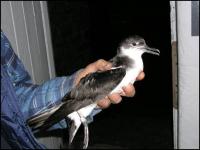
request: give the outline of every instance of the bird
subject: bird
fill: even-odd
[[[69,145],[71,145],[74,138],[82,123],[84,127],[84,134],[83,149],[87,149],[89,141],[89,135],[88,122],[87,118],[92,112],[96,108],[98,108],[98,101],[113,93],[119,93],[123,92],[122,87],[126,86],[131,83],[133,85],[137,77],[144,67],[143,63],[142,54],[147,53],[160,56],[160,52],[158,49],[149,47],[141,36],[133,35],[126,38],[119,43],[116,54],[113,58],[109,60],[112,64],[112,68],[108,70],[104,71],[99,71],[87,74],[85,77],[83,77],[75,87],[63,97],[60,104],[54,106],[32,117],[27,120],[28,125],[34,130],[40,129],[41,130],[46,130],[53,125],[66,118],[69,128]]]

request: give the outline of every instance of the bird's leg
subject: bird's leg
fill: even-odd
[[[82,124],[83,122],[84,128],[84,144],[83,142],[84,146],[83,144],[83,149],[87,149],[89,141],[89,134],[88,123],[86,119],[87,118],[82,117],[81,120]]]
[[[97,103],[92,103],[94,104],[91,104],[83,108],[78,110],[77,113],[79,115],[81,123],[83,124],[84,128],[84,140],[83,149],[86,149],[88,147],[89,139],[89,132],[88,125],[89,121],[87,120],[87,116],[89,116],[93,110],[94,110],[97,105]]]

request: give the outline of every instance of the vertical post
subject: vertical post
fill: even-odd
[[[172,57],[172,81],[173,99],[173,124],[174,142],[174,148],[177,149],[178,147],[178,97],[177,80],[177,67],[178,69],[177,62],[177,41],[176,21],[176,1],[170,1],[170,10],[171,28],[171,35]]]
[[[179,93],[178,100],[178,112],[179,116],[178,118],[179,122],[178,127],[178,148],[183,149],[199,149],[199,34],[197,29],[193,30],[193,27],[199,27],[199,1],[188,1],[177,1],[177,30],[178,52],[178,89]],[[196,6],[192,8],[192,4],[195,4]],[[192,18],[196,16],[196,19],[192,19]],[[196,31],[198,33],[193,33]],[[198,24],[194,26],[194,24]]]

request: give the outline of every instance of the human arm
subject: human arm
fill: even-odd
[[[70,91],[74,84],[73,82],[77,72],[72,75],[68,76],[58,77],[55,78],[45,82],[39,85],[33,83],[29,74],[26,70],[20,59],[17,56],[13,50],[10,43],[2,31],[1,34],[1,64],[5,69],[17,97],[17,102],[25,120],[38,113],[50,107],[59,103],[63,96],[69,91]]]

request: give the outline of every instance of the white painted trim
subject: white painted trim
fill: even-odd
[[[26,36],[27,40],[28,50],[30,60],[31,68],[32,76],[32,80],[35,84],[36,81],[33,69],[33,61],[31,56],[30,47],[29,39],[28,34],[26,20],[25,22],[26,18],[25,19],[24,5],[22,1],[21,4],[22,2],[23,16],[25,27]]]
[[[47,57],[49,70],[50,78],[54,78],[56,76],[55,73],[55,69],[53,55],[52,41],[50,32],[50,28],[49,19],[47,7],[47,2],[43,1],[40,1],[41,10],[42,14],[43,25],[44,33],[46,48]]]
[[[176,1],[170,1],[170,15],[171,31],[171,35],[172,57],[172,61],[173,81],[173,104],[177,102],[177,84],[177,52],[176,46],[177,38],[176,21],[177,23],[176,16]],[[175,106],[173,106],[173,135],[174,145],[174,149],[178,149],[178,108],[175,108]],[[172,47],[175,46],[175,49]],[[174,44],[176,45],[173,45]]]
[[[178,52],[178,86],[179,90],[178,103],[179,101],[178,118],[179,121],[178,126],[178,149],[199,149],[199,36],[192,36],[191,16],[191,1],[177,1],[177,30]]]
[[[10,7],[12,20],[14,32],[14,34],[16,42],[16,49],[18,57],[20,57],[19,49],[17,36],[16,34],[16,30],[15,26],[16,28],[13,14],[13,10],[11,2],[12,4],[11,0],[9,3]]]

